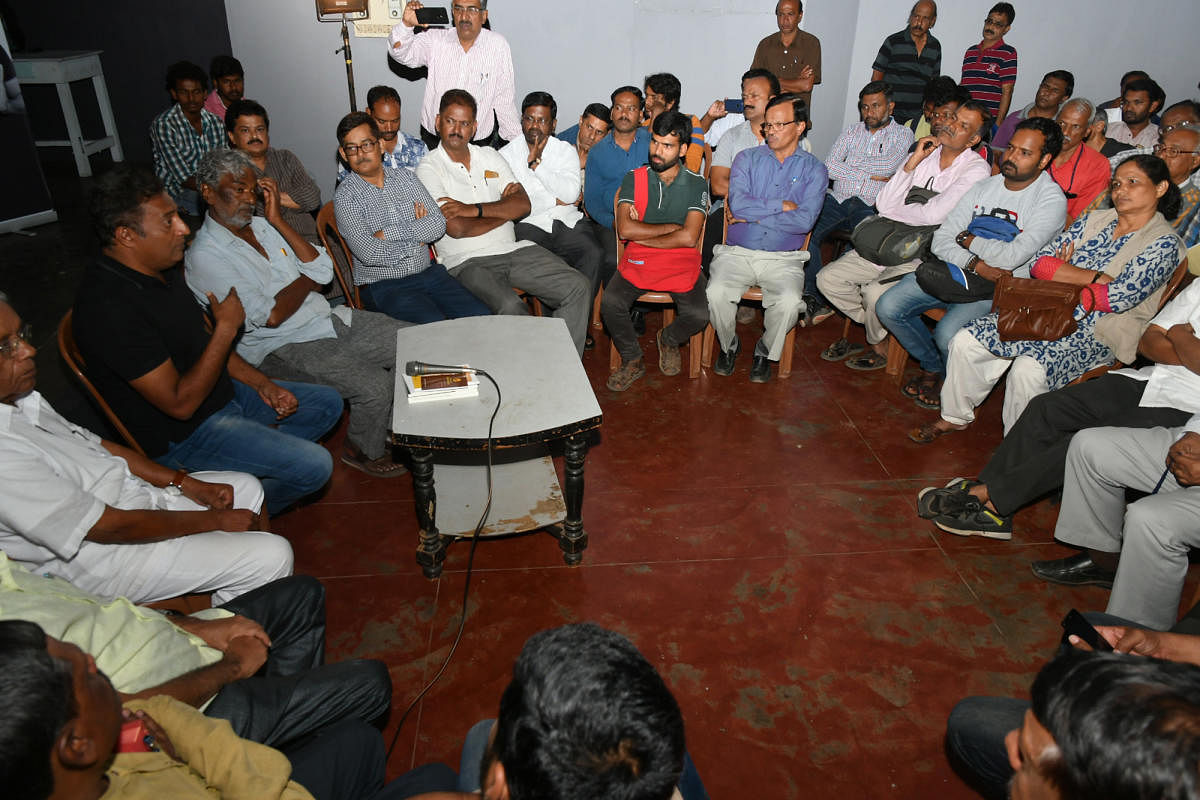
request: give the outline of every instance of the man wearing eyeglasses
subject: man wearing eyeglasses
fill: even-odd
[[[401,99],[394,88],[384,85],[377,85],[368,90],[366,111],[374,121],[379,131],[379,150],[383,166],[390,169],[405,168],[413,173],[420,161],[428,152],[428,148],[423,141],[400,130],[401,120]],[[337,158],[337,179],[339,183],[352,171],[342,158]]]
[[[463,89],[476,98],[478,127],[474,144],[498,147],[518,137],[521,131],[515,100],[515,76],[509,44],[503,36],[483,27],[488,18],[487,0],[454,0],[451,9],[453,30],[429,29],[418,36],[413,29],[418,25],[416,11],[424,6],[419,0],[410,0],[404,10],[401,23],[394,26],[389,37],[389,57],[409,67],[427,67],[428,74],[421,116],[421,137],[430,149],[436,148],[439,137],[436,128],[439,102],[447,90]]]
[[[727,202],[731,219],[725,244],[716,246],[706,293],[710,317],[722,350],[713,368],[716,375],[730,376],[740,345],[735,326],[738,301],[752,284],[762,288],[765,332],[755,346],[749,381],[763,384],[770,379],[770,361],[779,361],[787,334],[795,324],[803,307],[804,262],[808,256],[801,246],[820,212],[829,175],[821,161],[803,150],[798,144],[807,126],[808,108],[798,94],[783,94],[767,102],[762,129],[766,145],[743,150],[734,158],[729,177]]]

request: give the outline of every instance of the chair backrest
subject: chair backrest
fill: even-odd
[[[333,205],[331,200],[321,208],[316,219],[317,231],[322,244],[333,262],[334,273],[347,304],[352,308],[361,309],[362,305],[358,290],[353,279],[353,256],[337,228]],[[333,240],[340,246],[336,249],[330,245],[329,231],[333,233]]]
[[[710,177],[711,169],[713,165],[713,148],[707,141],[704,145],[704,153],[702,161],[702,175],[707,182]]]
[[[1183,260],[1178,266],[1167,283],[1166,288],[1161,297],[1158,308],[1160,310],[1184,288],[1190,283],[1193,276],[1189,272],[1189,256],[1185,256]]]
[[[63,360],[73,374],[129,447],[144,456],[145,452],[113,410],[107,403],[84,373],[85,364],[73,335],[72,313],[69,309],[58,327],[58,347]]]

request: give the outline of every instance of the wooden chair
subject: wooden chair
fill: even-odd
[[[674,300],[668,292],[645,292],[638,297],[636,302],[655,304],[663,306],[663,327],[670,325],[675,319]],[[691,335],[688,345],[688,378],[698,378],[701,371],[701,357],[703,345],[704,331]],[[617,235],[617,263],[620,264],[623,256],[624,244],[617,233],[615,217],[619,204],[619,192],[614,198],[614,235]],[[616,371],[620,366],[620,355],[610,339],[610,372]],[[698,251],[702,248],[704,227],[701,232],[695,246]],[[595,302],[594,313],[598,312],[602,292],[598,292]]]
[[[59,350],[63,360],[72,373],[129,447],[145,457],[145,452],[113,410],[107,403],[86,375],[84,371],[85,365],[73,335],[72,316],[73,312],[69,310],[60,323],[57,337]]]
[[[795,330],[801,324],[798,320],[797,326],[793,326],[786,336],[783,351],[780,360],[778,374],[780,378],[787,378],[791,375],[794,352]],[[711,367],[713,360],[713,353],[715,338],[715,330],[710,323],[705,329],[703,342],[701,364],[706,367]],[[761,287],[752,284],[742,295],[742,300],[753,301],[762,304],[763,296]],[[728,201],[724,207],[723,222],[724,227],[722,241],[726,241],[731,218]],[[811,231],[806,237],[800,250],[807,250],[811,237]]]
[[[333,263],[334,273],[347,304],[352,308],[359,309],[363,308],[358,288],[353,281],[353,261],[351,253],[345,241],[338,230],[332,200],[321,208],[316,219],[317,231],[322,244],[328,253]],[[331,246],[331,238],[327,233],[332,230],[332,240],[340,246],[336,249]]]

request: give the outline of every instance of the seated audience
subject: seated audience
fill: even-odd
[[[958,704],[949,717],[946,740],[952,760],[985,798],[1042,798],[1049,800],[1076,798],[1155,798],[1177,800],[1195,797],[1200,786],[1195,765],[1200,742],[1196,720],[1200,712],[1200,672],[1196,637],[1154,633],[1119,625],[1104,625],[1098,630],[1118,651],[1114,653],[1089,653],[1077,637],[1040,671],[1032,686],[1031,702],[1001,697],[968,697]]]
[[[1064,386],[1091,369],[1117,361],[1132,363],[1140,337],[1158,309],[1166,284],[1187,253],[1165,219],[1177,210],[1180,196],[1160,158],[1140,155],[1119,166],[1113,181],[1114,210],[1093,212],[1081,218],[1037,252],[1032,261],[1031,277],[1084,286],[1075,315],[1078,329],[1057,340],[1002,340],[994,311],[966,325],[950,342],[946,380],[941,391],[941,419],[917,428],[909,438],[924,444],[950,431],[963,429],[974,420],[974,410],[1011,366],[1004,401],[1004,428],[1011,429],[1033,396]]]
[[[1110,124],[1107,133],[1108,138],[1138,147],[1150,147],[1158,140],[1158,126],[1150,118],[1162,107],[1165,100],[1165,94],[1159,85],[1150,78],[1130,80],[1123,90],[1121,105],[1121,120]]]
[[[1084,142],[1091,148],[1107,158],[1111,158],[1119,153],[1133,149],[1130,145],[1107,138],[1108,116],[1104,108],[1097,108],[1094,113]]]
[[[230,147],[245,152],[254,165],[256,175],[273,179],[280,190],[281,212],[289,225],[311,243],[319,244],[314,216],[321,206],[320,190],[301,162],[291,151],[270,147],[269,120],[265,108],[253,100],[239,100],[230,105],[225,116],[225,125]],[[257,200],[255,212],[261,217],[265,212],[263,200]]]
[[[405,168],[414,173],[421,159],[430,151],[421,138],[408,135],[400,130],[401,120],[401,99],[394,88],[384,85],[376,85],[368,91],[366,112],[373,120],[378,131],[379,153],[384,167],[391,169]],[[351,172],[346,161],[339,157],[337,161],[337,182],[341,181]]]
[[[991,538],[1009,538],[991,534],[1011,527],[1012,517],[1019,508],[1062,487],[1068,445],[1077,432],[1091,428],[1179,428],[1200,412],[1200,339],[1190,325],[1193,318],[1200,322],[1200,283],[1192,283],[1153,318],[1139,342],[1139,353],[1153,363],[1140,369],[1123,369],[1034,397],[974,481],[955,477],[944,488],[926,487],[918,495],[918,515],[966,531],[968,522],[966,512],[990,520]],[[1091,565],[1078,563],[1078,572],[1085,572]]]
[[[762,288],[765,332],[754,347],[750,380],[759,384],[770,380],[770,361],[780,361],[786,336],[798,320],[803,304],[804,262],[808,254],[801,248],[820,210],[829,178],[823,164],[798,146],[807,124],[808,110],[798,95],[779,95],[767,103],[763,125],[766,146],[743,149],[734,160],[728,181],[729,224],[725,244],[716,246],[706,293],[709,313],[721,349],[713,369],[716,375],[730,376],[740,347],[735,325],[738,302],[752,284]]]
[[[919,140],[913,153],[882,190],[876,200],[877,211],[882,217],[911,226],[939,226],[969,189],[991,174],[987,162],[974,150],[993,123],[981,103],[968,99],[947,121],[940,118],[933,128],[936,134]],[[847,359],[847,367],[858,370],[874,370],[886,366],[888,333],[876,316],[875,307],[879,298],[895,282],[916,269],[921,260],[920,256],[894,266],[884,266],[872,262],[851,248],[840,258],[823,269],[818,276],[818,288],[840,312],[866,328],[866,340],[871,349],[859,357],[864,348],[841,337],[822,352],[821,357],[829,362]],[[936,194],[922,202],[909,200],[914,189],[933,189]]]
[[[463,746],[457,794],[421,795],[416,800],[575,800],[579,798],[634,798],[638,800],[707,800],[708,795],[685,748],[683,720],[675,698],[653,667],[627,638],[588,622],[543,631],[528,638],[514,666],[513,676],[500,699],[498,719],[479,722],[469,731]]]
[[[1163,133],[1179,128],[1189,128],[1200,129],[1200,102],[1188,99],[1180,101],[1167,108],[1162,115],[1159,130],[1159,137],[1160,141]],[[1123,150],[1110,158],[1110,166],[1114,169],[1124,160],[1135,155],[1153,153],[1153,144],[1143,147],[1136,147],[1128,146]]]
[[[942,75],[934,78],[925,85],[922,102],[922,112],[920,116],[906,122],[905,126],[914,132],[915,141],[932,135],[933,124],[938,121],[934,116],[940,114],[940,120],[950,119],[961,103],[970,99],[969,93],[959,87],[951,77]],[[952,105],[947,114],[944,109]]]
[[[1149,79],[1150,75],[1144,71],[1139,69],[1135,69],[1126,72],[1122,76],[1119,83],[1119,91],[1116,97],[1100,105],[1100,109],[1120,109],[1126,87],[1132,80]]]
[[[591,307],[591,285],[586,277],[553,254],[532,242],[516,240],[514,222],[530,213],[530,199],[502,156],[495,149],[470,144],[476,130],[475,101],[466,91],[450,90],[442,98],[437,122],[441,143],[423,159],[416,174],[440,207],[446,221],[446,235],[437,242],[438,255],[451,274],[495,313],[525,315],[530,311],[513,288],[532,294],[554,310],[553,315],[564,321],[579,354],[583,353]]]
[[[354,660],[325,665],[325,592],[319,580],[305,576],[281,578],[196,615],[164,614],[118,597],[106,599],[79,589],[62,579],[29,573],[0,553],[0,620],[28,620],[41,626],[47,635],[77,646],[88,654],[126,700],[166,695],[200,710],[207,716],[230,721],[236,735],[274,747],[284,747],[349,717],[371,722],[388,712],[392,682],[382,661]]]
[[[1068,226],[1086,210],[1107,188],[1112,174],[1107,160],[1097,152],[1083,145],[1083,140],[1095,110],[1090,101],[1083,98],[1075,98],[1064,103],[1055,120],[1063,131],[1063,148],[1046,170],[1062,190],[1067,200],[1067,222]]]
[[[981,42],[968,48],[963,56],[960,85],[968,91],[972,98],[983,103],[992,117],[999,122],[1008,116],[1014,86],[1017,78],[1018,60],[1016,49],[1004,41],[1003,37],[1010,29],[1015,19],[1015,9],[1010,3],[1001,2],[995,4],[989,11],[984,23]]]
[[[394,26],[389,37],[389,57],[409,67],[426,67],[428,71],[421,113],[421,138],[429,148],[437,147],[438,135],[436,118],[440,113],[440,102],[449,90],[456,89],[471,94],[477,106],[474,145],[498,147],[519,136],[520,130],[515,98],[515,77],[510,47],[504,36],[493,31],[487,25],[489,13],[486,0],[458,0],[451,8],[452,24],[449,29],[434,27],[417,34],[416,10],[423,6],[418,0],[409,0],[405,6],[401,22]]]
[[[578,154],[570,145],[554,137],[558,104],[547,92],[532,92],[522,100],[522,136],[506,144],[499,152],[530,199],[529,215],[514,225],[517,240],[534,242],[560,258],[588,278],[593,296],[600,286],[600,268],[605,252],[576,205],[582,189]]]
[[[300,236],[282,217],[279,190],[271,178],[256,178],[249,158],[239,151],[219,150],[204,156],[197,177],[210,211],[185,256],[187,282],[198,302],[215,305],[236,295],[245,306],[245,330],[237,346],[240,356],[278,379],[320,381],[336,389],[349,403],[349,422],[342,462],[376,477],[393,477],[407,471],[390,458],[387,436],[391,420],[397,329],[405,324],[379,313],[340,306],[336,313],[317,289],[332,279],[331,257]],[[252,215],[253,204],[260,190],[266,207],[265,218]]]
[[[778,32],[765,37],[758,43],[750,67],[754,69],[765,69],[776,76],[783,92],[799,94],[808,108],[812,107],[812,92],[815,85],[821,83],[821,44],[817,37],[799,28],[803,15],[803,5],[801,0],[778,0],[775,9]]]
[[[670,73],[659,73],[646,76],[643,86],[645,94],[642,125],[650,129],[656,117],[667,111],[679,111],[678,107],[681,95],[681,84],[678,78]],[[701,120],[693,115],[684,115],[690,117],[692,125],[685,164],[686,169],[699,173],[703,162],[705,141],[704,134],[706,128]]]
[[[1030,118],[1019,123],[1000,166],[1000,173],[978,182],[967,191],[935,233],[931,247],[934,257],[972,271],[990,281],[1005,271],[1029,274],[1023,267],[1032,255],[1063,228],[1067,200],[1045,170],[1061,148],[1062,134],[1058,125],[1044,118]],[[875,312],[882,324],[920,365],[920,372],[904,386],[903,393],[925,408],[939,408],[939,391],[946,369],[946,356],[950,339],[966,324],[991,310],[991,297],[971,302],[948,303],[924,291],[912,273],[901,278],[877,300]],[[986,238],[968,230],[978,217],[1010,222],[1014,229],[1012,239]],[[947,312],[930,333],[921,315],[934,307]]]
[[[1026,118],[1035,117],[1055,118],[1064,102],[1072,96],[1074,87],[1074,76],[1070,71],[1060,69],[1049,72],[1043,78],[1038,88],[1033,102],[1019,110],[1011,113],[1000,122],[995,133],[991,138],[990,146],[995,151],[1002,153],[1007,147],[1008,142],[1018,123]]]
[[[273,380],[233,351],[246,313],[236,293],[220,302],[210,298],[211,327],[186,286],[181,260],[188,231],[156,176],[136,165],[118,165],[95,181],[90,202],[91,223],[101,241],[102,253],[85,271],[73,313],[74,334],[92,382],[148,456],[171,470],[228,470],[251,473],[261,480],[269,512],[274,515],[325,486],[333,470],[329,452],[314,441],[329,432],[341,418],[344,403],[338,392],[324,385]]]
[[[837,230],[849,232],[861,221],[875,212],[874,203],[880,191],[904,161],[914,140],[912,131],[897,123],[891,116],[894,105],[891,87],[884,82],[871,82],[859,92],[859,110],[861,121],[848,127],[834,144],[825,162],[832,185],[827,194],[808,246],[809,257],[805,280],[805,299],[808,324],[817,324],[835,313],[818,294],[816,278],[822,267],[821,246],[827,236]]]
[[[233,103],[242,99],[244,95],[244,72],[241,63],[234,57],[227,55],[218,55],[211,60],[209,73],[213,84],[213,89],[206,99],[204,108],[224,121],[228,107]]]
[[[930,33],[937,21],[937,8],[934,0],[918,0],[911,9],[907,28],[886,37],[873,63],[871,81],[884,81],[893,87],[895,103],[894,116],[903,125],[921,117],[923,92],[930,81],[935,80],[941,71],[941,43]]]
[[[0,296],[0,441],[3,479],[0,483],[0,550],[33,572],[66,579],[88,592],[106,597],[125,596],[136,602],[155,602],[183,594],[212,592],[218,605],[292,572],[292,550],[287,541],[264,531],[262,487],[253,476],[234,472],[203,472],[192,475],[160,465],[123,446],[109,442],[59,416],[35,389],[36,369],[30,331],[4,297]]]
[[[616,237],[614,231],[613,203],[625,174],[648,163],[650,130],[640,126],[643,103],[642,91],[632,85],[616,89],[611,96],[611,131],[591,148],[586,165],[583,190],[585,212],[592,221],[597,240],[606,251],[601,267],[601,280],[606,287],[616,268]]]
[[[1190,127],[1163,128],[1160,132],[1160,140],[1152,152],[1167,164],[1172,182],[1181,190],[1181,202],[1179,212],[1171,222],[1172,227],[1184,242],[1189,249],[1200,243],[1200,190],[1195,183],[1200,169],[1200,127]]]
[[[52,800],[56,798],[105,797],[187,800],[214,797],[297,800],[371,797],[375,800],[398,800],[412,795],[412,788],[398,781],[383,788],[384,752],[379,732],[360,720],[349,718],[325,727],[315,735],[286,746],[286,754],[237,736],[225,720],[211,719],[167,695],[129,701],[125,707],[108,678],[78,646],[47,636],[36,623],[13,619],[0,624],[0,703],[11,712],[0,738],[0,777],[16,800]]]
[[[623,392],[646,373],[642,353],[629,312],[639,296],[646,291],[668,292],[676,304],[676,319],[657,333],[660,371],[665,375],[677,375],[681,369],[680,346],[705,327],[709,320],[699,252],[708,205],[707,187],[702,177],[682,166],[689,139],[688,118],[670,110],[658,115],[653,125],[648,166],[629,172],[621,184],[616,219],[616,233],[625,243],[622,260],[604,292],[601,307],[602,319],[621,358],[621,366],[609,376],[606,386],[612,391]]]
[[[386,167],[381,158],[381,139],[374,119],[364,112],[352,112],[342,119],[337,128],[340,155],[353,170],[335,189],[334,206],[338,229],[352,252],[354,277],[364,308],[415,324],[491,313],[487,306],[449,275],[445,267],[430,258],[429,244],[443,237],[447,225],[439,206],[413,172],[403,167]]]
[[[577,124],[557,133],[557,138],[574,146],[578,155],[580,170],[585,170],[588,154],[593,146],[605,137],[611,126],[611,113],[609,107],[601,103],[590,103],[585,108]]]
[[[194,176],[199,159],[207,152],[225,145],[225,132],[222,119],[206,109],[207,79],[202,69],[191,62],[181,61],[167,67],[166,88],[174,102],[172,107],[158,115],[151,123],[150,132],[155,172],[165,185],[167,193],[183,212],[195,217],[201,214],[198,191]]]

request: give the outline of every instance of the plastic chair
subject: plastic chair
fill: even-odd
[[[141,455],[146,456],[145,452],[114,411],[107,403],[83,371],[86,366],[73,335],[72,316],[73,312],[69,310],[63,318],[58,327],[57,337],[60,354],[72,373],[128,446]]]

